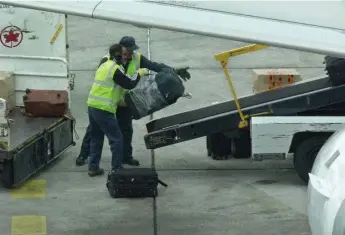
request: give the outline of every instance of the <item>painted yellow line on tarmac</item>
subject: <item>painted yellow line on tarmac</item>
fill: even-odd
[[[45,198],[46,196],[46,180],[28,180],[28,181],[18,188],[12,190],[10,194],[10,197],[13,199],[41,198]]]
[[[45,235],[47,234],[46,221],[46,217],[44,216],[12,216],[11,227],[11,235]]]

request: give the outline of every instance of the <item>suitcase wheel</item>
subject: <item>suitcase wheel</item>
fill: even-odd
[[[118,196],[115,189],[114,188],[110,182],[108,181],[106,184],[106,186],[111,197],[113,198],[117,198]]]
[[[110,187],[109,192],[110,196],[113,198],[118,198],[118,194],[117,194],[115,189],[111,188]]]
[[[110,189],[112,190],[109,190],[110,196],[113,198],[117,198],[118,197],[114,189]]]

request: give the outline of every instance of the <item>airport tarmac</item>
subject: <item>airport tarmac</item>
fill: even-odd
[[[153,222],[152,199],[112,199],[105,188],[106,176],[91,178],[87,176],[87,166],[75,167],[75,159],[79,152],[81,141],[88,123],[86,100],[95,70],[102,56],[106,54],[110,45],[126,35],[135,37],[142,53],[157,62],[163,62],[171,66],[190,66],[191,80],[185,83],[187,91],[193,94],[193,99],[181,99],[174,105],[154,114],[155,118],[200,107],[231,98],[227,83],[219,64],[213,59],[213,55],[222,51],[236,48],[247,44],[242,43],[162,30],[140,28],[129,25],[69,16],[68,30],[70,51],[70,65],[71,73],[75,74],[75,89],[72,93],[72,111],[77,121],[77,131],[80,137],[76,146],[72,148],[51,167],[35,177],[37,186],[27,183],[32,198],[21,198],[2,189],[0,193],[0,226],[1,234],[54,235],[66,235],[153,234]],[[157,218],[158,234],[171,235],[195,234],[206,235],[248,235],[262,233],[266,235],[274,235],[278,234],[295,235],[310,234],[306,213],[307,189],[291,168],[292,164],[288,161],[271,161],[253,162],[249,160],[233,160],[216,161],[207,157],[205,137],[195,140],[155,150],[155,162],[160,178],[170,186],[166,188],[160,188],[160,194],[157,200]],[[252,68],[295,68],[306,79],[324,74],[323,56],[274,48],[267,49],[234,58],[229,65],[234,84],[239,96],[252,93]],[[151,152],[145,148],[143,137],[145,133],[145,123],[150,119],[144,118],[134,122],[134,155],[141,163],[141,167],[151,167]],[[108,171],[110,167],[110,151],[106,140],[101,165]],[[26,224],[21,231],[13,231],[16,216],[28,215],[27,219],[17,223]],[[148,54],[148,36],[150,42]]]

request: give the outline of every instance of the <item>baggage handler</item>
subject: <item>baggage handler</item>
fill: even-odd
[[[122,65],[126,74],[131,77],[135,73],[137,68],[144,68],[158,73],[165,68],[170,68],[174,70],[184,81],[189,80],[191,76],[187,70],[189,69],[188,67],[178,68],[173,68],[167,65],[162,63],[158,63],[151,61],[137,51],[139,47],[136,43],[134,38],[130,36],[125,36],[121,38],[120,43],[125,49],[122,55]],[[116,113],[116,117],[123,136],[123,163],[134,166],[138,166],[140,165],[139,161],[134,158],[132,154],[133,153],[132,142],[133,131],[132,116],[130,109],[123,103],[125,102],[120,102]],[[89,154],[89,131],[90,131],[88,126],[85,134],[82,145],[80,153],[76,160],[76,165],[79,166],[84,165]],[[101,61],[100,65],[108,60],[110,56],[104,56]],[[127,91],[123,90],[124,94]]]
[[[104,134],[108,138],[112,157],[111,166],[112,164],[112,170],[122,169],[123,147],[123,139],[121,131],[119,127],[115,113],[116,113],[117,107],[122,98],[123,93],[123,89],[129,90],[135,87],[139,81],[140,77],[148,74],[148,70],[144,69],[138,69],[130,76],[126,75],[120,64],[125,49],[119,44],[114,44],[109,51],[110,53],[109,60],[100,65],[95,74],[95,78],[91,88],[87,102],[88,108],[90,138],[91,136],[90,147],[90,157],[88,169],[88,173],[91,177],[104,174],[104,170],[99,166],[104,142]]]

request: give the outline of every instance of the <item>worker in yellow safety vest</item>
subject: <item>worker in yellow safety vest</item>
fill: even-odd
[[[161,71],[165,68],[169,68],[174,69],[177,74],[185,81],[190,79],[190,75],[188,71],[188,67],[177,68],[173,68],[165,64],[161,63],[157,63],[149,60],[145,56],[138,52],[139,46],[137,46],[134,38],[130,36],[125,36],[121,38],[119,43],[125,48],[122,54],[122,66],[127,76],[133,76],[139,68],[145,68],[152,71],[157,72]],[[132,117],[131,110],[126,106],[122,99],[117,109],[116,116],[120,129],[123,136],[123,163],[134,166],[139,166],[139,161],[133,158],[132,152],[133,154],[132,141],[133,132]],[[76,165],[79,166],[84,165],[89,154],[89,150],[90,128],[88,127],[85,135],[83,141],[80,153],[76,161]],[[100,65],[104,63],[109,60],[109,55],[102,57]],[[122,94],[126,93],[126,89],[122,89]]]
[[[112,158],[111,164],[113,170],[122,169],[123,147],[123,139],[121,131],[115,114],[122,97],[124,89],[129,90],[134,88],[137,84],[141,76],[144,76],[148,74],[148,70],[142,69],[138,69],[130,76],[126,75],[121,66],[122,55],[125,49],[119,44],[114,44],[109,51],[109,58],[107,61],[100,65],[95,74],[95,78],[91,88],[87,102],[89,119],[91,141],[90,142],[90,156],[88,171],[89,176],[104,175],[104,170],[99,166],[104,142],[104,135],[106,135],[109,141]]]

